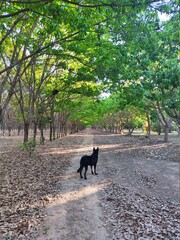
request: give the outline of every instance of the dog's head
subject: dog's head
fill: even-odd
[[[98,156],[99,148],[95,149],[94,147],[93,149],[93,153],[96,153]]]

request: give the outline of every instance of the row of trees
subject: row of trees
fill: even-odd
[[[143,0],[139,1],[128,0],[109,1],[111,0],[97,1],[93,0],[88,1],[46,0],[36,1],[32,0],[16,1],[11,0],[7,1],[2,0],[0,11],[0,103],[0,122],[2,126],[7,120],[8,109],[12,109],[18,121],[23,122],[24,132],[24,142],[28,142],[29,134],[29,128],[33,126],[35,140],[38,126],[40,128],[42,142],[44,138],[43,130],[46,126],[50,127],[50,139],[66,134],[69,126],[72,132],[86,125],[100,124],[105,126],[114,121],[117,128],[121,131],[122,123],[127,125],[132,132],[130,125],[134,119],[140,118],[141,122],[148,121],[148,129],[155,114],[165,129],[165,141],[168,141],[169,120],[174,121],[179,127],[180,123],[179,107],[178,50],[178,1]],[[169,18],[163,22],[159,17],[160,13],[166,13]],[[100,94],[105,91],[112,95],[106,99],[102,99]]]

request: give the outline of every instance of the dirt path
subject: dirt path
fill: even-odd
[[[79,167],[79,162],[82,155],[86,153],[89,154],[91,153],[94,146],[93,143],[93,136],[88,129],[83,139],[83,147],[79,149],[71,161],[70,165],[66,172],[61,181],[62,187],[59,199],[47,208],[47,218],[45,222],[43,227],[44,233],[39,236],[36,240],[43,240],[47,239],[56,240],[72,240],[70,239],[79,240],[106,240],[108,236],[106,230],[103,225],[102,218],[103,218],[101,210],[99,204],[99,200],[97,194],[106,184],[103,179],[103,175],[93,176],[90,175],[90,171],[88,171],[87,176],[88,180],[80,179],[76,171]]]
[[[86,129],[88,130],[47,143],[43,146],[38,146],[34,155],[29,158],[25,152],[14,146],[14,141],[18,142],[16,138],[3,138],[0,142],[0,239],[27,240],[144,240],[160,239],[164,240],[180,240],[179,176],[180,176],[179,162],[180,151],[178,138],[172,138],[170,143],[164,144],[158,136],[154,136],[150,143],[144,136],[137,136],[129,137]],[[93,147],[100,147],[97,169],[98,176],[91,175],[90,168],[87,173],[87,180],[81,179],[76,171],[79,167],[79,162],[82,155],[92,153]],[[44,206],[46,215],[44,219]]]
[[[157,144],[141,143],[141,139],[128,138],[116,135],[101,133],[89,129],[83,135],[83,145],[73,157],[70,165],[62,179],[61,183],[63,187],[60,194],[60,199],[47,208],[47,220],[44,225],[44,233],[36,239],[43,240],[49,239],[56,240],[72,240],[70,239],[83,240],[130,239],[134,240],[139,239],[170,239],[180,239],[178,230],[180,226],[179,215],[179,163],[177,162],[176,155],[166,148],[168,146],[161,144]],[[76,172],[79,166],[80,157],[85,153],[91,154],[92,148],[97,146],[101,149],[98,164],[99,176],[92,176],[88,170],[87,181],[80,179]],[[175,162],[168,158],[169,156],[174,157]]]

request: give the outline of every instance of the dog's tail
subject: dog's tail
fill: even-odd
[[[80,170],[81,172],[83,168],[81,165],[77,171],[79,174]]]

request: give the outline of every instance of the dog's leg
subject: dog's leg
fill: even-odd
[[[83,178],[82,173],[82,171],[83,167],[80,171],[80,178]]]
[[[94,174],[93,170],[93,166],[91,164],[91,173]]]
[[[95,175],[98,175],[96,171],[96,164],[94,164],[94,171]]]
[[[85,166],[84,179],[86,179],[87,181],[86,173],[88,169],[88,165]]]
[[[77,171],[79,174],[80,172],[80,178],[83,178],[82,174],[83,166],[81,164],[80,167]]]

